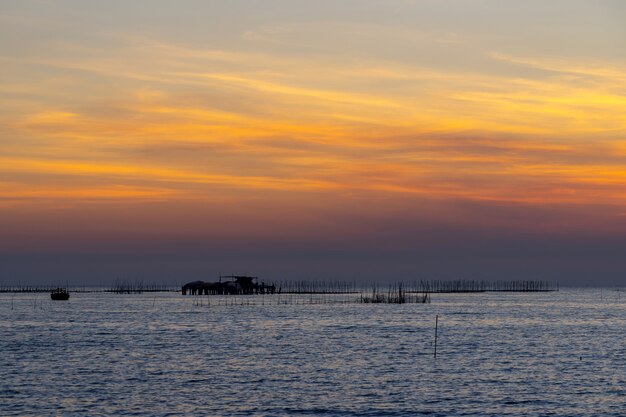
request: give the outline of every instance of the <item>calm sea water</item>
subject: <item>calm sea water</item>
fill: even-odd
[[[0,294],[0,416],[92,415],[191,415],[328,416],[507,415],[626,416],[626,293],[608,290],[565,290],[556,293],[493,293],[432,296],[432,304],[390,305],[352,304],[276,305],[276,299],[266,296],[260,305],[249,305],[246,298],[229,299],[236,305],[222,305],[216,297],[198,306],[198,299],[174,293],[123,295],[99,293],[74,293],[68,302],[51,301],[46,294]],[[438,356],[433,358],[435,315],[439,315]]]

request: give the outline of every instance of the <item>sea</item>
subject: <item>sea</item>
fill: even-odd
[[[626,292],[610,289],[562,289],[558,292],[532,293],[493,292],[456,294],[433,294],[429,304],[361,304],[343,296],[297,297],[283,295],[229,296],[185,296],[175,292],[120,294],[100,292],[73,292],[69,301],[52,301],[47,293],[0,293],[0,416],[471,416],[626,416]]]

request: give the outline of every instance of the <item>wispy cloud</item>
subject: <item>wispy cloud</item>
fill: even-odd
[[[623,205],[624,197],[620,190],[626,183],[621,166],[624,146],[620,138],[626,130],[626,96],[618,86],[625,80],[621,67],[608,63],[518,57],[497,53],[487,55],[481,65],[504,63],[549,71],[548,77],[523,77],[502,72],[419,64],[367,55],[358,60],[318,51],[312,55],[265,51],[193,47],[150,38],[116,34],[103,37],[116,40],[105,49],[75,42],[56,43],[52,52],[30,57],[3,55],[10,81],[0,84],[0,90],[14,95],[17,99],[0,101],[4,138],[0,171],[18,183],[0,189],[5,202],[58,198],[78,204],[88,200],[201,199],[219,192],[239,196],[269,192],[368,195],[374,200],[404,196],[435,199],[524,204]],[[424,42],[465,42],[459,35],[418,37]],[[291,28],[263,29],[266,36],[289,37]]]

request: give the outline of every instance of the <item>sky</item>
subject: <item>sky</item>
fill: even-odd
[[[350,281],[444,279],[544,279],[572,285],[626,285],[626,24],[626,2],[618,0],[362,0],[168,1],[0,0],[0,284],[65,282],[99,285],[121,279],[173,283],[215,278],[220,274],[253,274],[268,280],[306,279]]]

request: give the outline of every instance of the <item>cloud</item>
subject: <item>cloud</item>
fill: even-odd
[[[548,205],[565,205],[586,210],[600,204],[608,213],[623,212],[625,183],[623,134],[626,129],[622,68],[614,63],[514,57],[502,54],[481,55],[481,64],[467,68],[423,61],[395,60],[386,55],[342,56],[321,50],[298,54],[272,49],[246,50],[203,47],[121,34],[103,36],[99,47],[77,41],[50,43],[51,50],[28,57],[3,55],[10,81],[0,84],[0,90],[14,95],[16,99],[0,101],[3,135],[0,171],[13,184],[0,189],[5,207],[55,201],[66,206],[153,201],[179,201],[182,207],[194,200],[295,199],[318,196],[329,206],[348,197],[376,207],[391,201],[435,201],[454,205],[461,201],[496,206],[542,207]],[[501,70],[502,63],[544,70],[548,75],[524,77]],[[402,35],[392,29],[368,25],[341,26],[343,31],[371,29],[385,37]],[[427,44],[438,43],[439,35],[410,32],[409,38]],[[278,38],[292,36],[293,27],[261,31]]]

